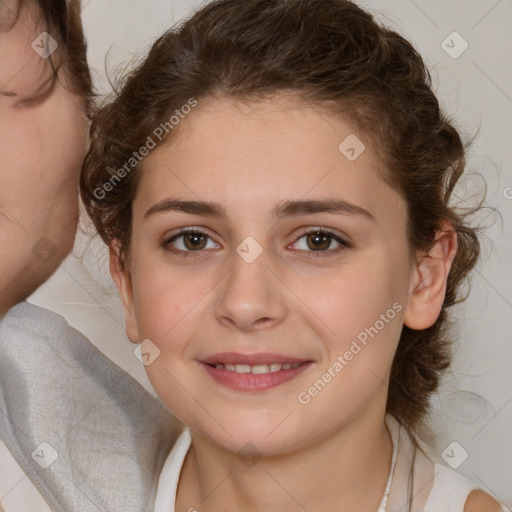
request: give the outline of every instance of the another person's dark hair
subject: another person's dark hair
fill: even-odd
[[[87,48],[81,18],[81,0],[16,0],[0,7],[0,30],[11,30],[18,21],[20,9],[24,5],[39,9],[38,15],[41,15],[48,26],[48,32],[57,42],[62,50],[63,67],[69,80],[71,90],[86,99],[85,109],[89,115],[92,107],[93,87],[87,60]],[[49,62],[53,65],[52,56],[49,56]]]
[[[478,230],[470,226],[466,216],[479,210],[479,206],[462,214],[448,204],[454,187],[464,170],[466,149],[456,128],[441,110],[431,86],[431,77],[420,55],[409,42],[396,32],[378,23],[369,13],[348,0],[215,0],[176,27],[169,30],[154,43],[146,59],[129,74],[117,96],[97,113],[91,128],[91,146],[84,163],[81,179],[81,195],[87,210],[103,240],[109,245],[119,242],[123,259],[129,257],[133,201],[144,160],[100,199],[96,193],[132,156],[133,151],[143,146],[153,131],[191,98],[205,103],[209,98],[226,97],[248,102],[290,92],[315,108],[340,115],[353,125],[365,142],[373,147],[383,164],[381,173],[384,180],[402,195],[408,205],[408,237],[411,251],[431,249],[443,221],[448,221],[458,233],[458,250],[449,275],[443,308],[436,322],[426,330],[413,330],[404,325],[392,367],[387,409],[413,433],[429,410],[429,398],[438,387],[441,375],[449,366],[451,356],[448,308],[466,299],[461,292],[468,275],[478,260],[480,249]],[[169,137],[177,137],[186,119],[171,131]]]
[[[66,63],[66,67],[73,92],[82,96],[88,99],[92,98],[92,82],[87,60],[87,48],[81,18],[81,0],[37,0],[49,25],[58,35],[61,39],[58,43],[63,44],[65,51]]]

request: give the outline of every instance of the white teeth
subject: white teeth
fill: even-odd
[[[301,363],[286,363],[282,364],[278,363],[252,365],[244,364],[222,364],[218,363],[214,365],[216,369],[224,369],[229,371],[233,371],[237,373],[244,373],[263,374],[280,371],[281,370],[286,370],[300,366]]]
[[[246,364],[236,364],[235,367],[235,372],[238,373],[251,373],[251,366]]]
[[[254,374],[260,374],[269,373],[269,367],[270,366],[262,364],[264,365],[253,365],[251,368],[251,372]]]

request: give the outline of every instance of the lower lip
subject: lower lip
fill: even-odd
[[[312,365],[312,361],[308,361],[295,368],[262,374],[244,373],[238,373],[234,371],[230,371],[223,369],[218,369],[206,363],[200,363],[213,378],[217,382],[232,389],[240,391],[261,391],[269,389],[292,380]]]

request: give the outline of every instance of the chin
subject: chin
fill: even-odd
[[[233,417],[223,416],[222,426],[209,422],[195,427],[191,425],[191,429],[199,432],[202,436],[207,438],[229,451],[241,455],[264,456],[270,456],[282,454],[292,451],[297,448],[299,444],[298,440],[303,434],[297,431],[297,426],[290,419],[282,420],[287,415],[281,415],[274,417],[268,417],[266,421],[258,420],[256,410],[253,416],[249,415],[242,419],[238,415]]]

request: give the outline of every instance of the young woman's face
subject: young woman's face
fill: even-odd
[[[128,333],[134,341],[144,341],[141,348],[150,382],[165,403],[186,425],[234,452],[250,441],[261,454],[282,453],[318,441],[369,410],[384,412],[390,367],[401,331],[411,283],[411,261],[406,238],[406,205],[399,195],[380,179],[381,165],[364,136],[355,132],[347,122],[320,114],[319,110],[275,99],[249,109],[223,99],[202,103],[183,121],[185,130],[177,143],[158,147],[147,159],[134,203],[130,267],[133,296],[124,278],[124,297]],[[300,363],[299,367],[287,369],[278,365]],[[338,209],[327,210],[338,201]]]
[[[77,178],[86,149],[88,122],[82,110],[83,99],[71,93],[66,86],[64,70],[60,65],[63,50],[58,47],[50,56],[58,70],[59,78],[55,81],[50,60],[44,56],[46,41],[40,34],[48,30],[45,22],[38,14],[35,6],[23,2],[16,23],[3,8],[0,12],[3,16],[0,25],[0,290],[0,315],[16,302],[26,297],[54,271],[72,247],[76,227],[78,208]]]

